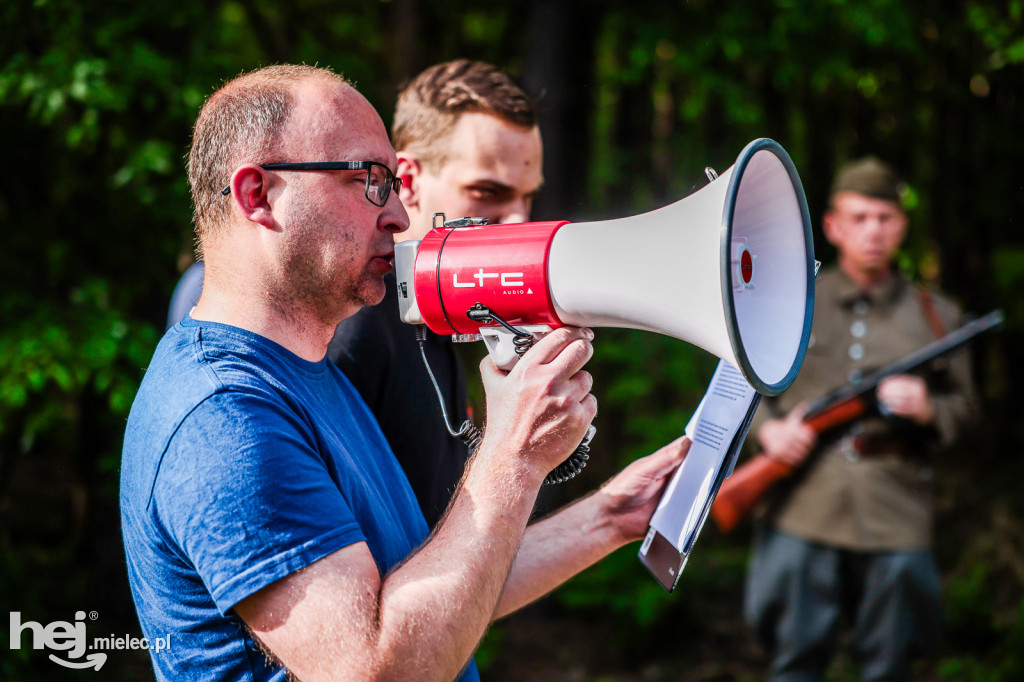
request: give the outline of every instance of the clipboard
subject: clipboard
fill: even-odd
[[[639,551],[639,559],[658,582],[671,594],[674,589],[706,520],[715,497],[723,481],[731,475],[761,397],[746,381],[740,372],[724,361],[720,361],[708,389],[685,430],[692,441],[691,449],[669,483],[651,520],[648,532]]]

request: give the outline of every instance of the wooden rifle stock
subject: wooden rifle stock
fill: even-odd
[[[718,527],[724,532],[729,533],[747,516],[760,500],[775,484],[794,473],[795,469],[786,464],[762,455],[758,455],[737,469],[723,484],[714,502],[710,512]],[[834,405],[829,409],[805,416],[803,421],[819,434],[853,420],[866,413],[868,405],[865,400],[854,396]]]
[[[1002,311],[997,310],[958,329],[911,354],[864,377],[859,381],[842,387],[823,396],[810,404],[802,420],[819,434],[850,422],[860,417],[873,407],[874,392],[881,380],[888,376],[906,373],[962,347],[982,333],[1000,325],[1004,319]],[[725,533],[731,532],[753,509],[764,495],[778,482],[796,471],[787,465],[762,455],[757,455],[734,471],[719,490],[710,512],[718,527]]]
[[[757,455],[738,469],[723,483],[709,512],[719,528],[724,532],[731,532],[750,512],[767,491],[779,481],[791,475],[794,470],[787,465],[762,455]]]

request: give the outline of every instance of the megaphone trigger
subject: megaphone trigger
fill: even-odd
[[[479,332],[496,367],[509,372],[533,345],[536,341],[553,329],[547,325],[529,325],[514,327],[478,302],[467,311],[467,317],[482,325]],[[498,323],[498,327],[493,326],[494,321]]]
[[[481,327],[480,334],[495,365],[505,371],[510,371],[530,347],[540,338],[552,331],[551,327],[544,325],[528,325],[519,328],[522,332],[512,332],[501,327]]]

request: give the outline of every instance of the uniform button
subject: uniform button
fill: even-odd
[[[866,335],[867,329],[866,323],[862,320],[856,320],[851,325],[850,332],[853,337],[858,339],[862,338]]]
[[[854,304],[853,309],[854,313],[861,316],[867,315],[869,311],[869,307],[868,302],[863,300],[859,300]]]
[[[859,361],[863,358],[865,353],[863,345],[859,343],[854,343],[856,344],[851,345],[848,352],[850,358],[855,361]]]
[[[848,377],[848,383],[855,383],[860,381],[863,375],[859,369],[854,369],[849,372]]]

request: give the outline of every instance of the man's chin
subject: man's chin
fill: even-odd
[[[382,277],[371,276],[365,279],[362,285],[355,291],[350,290],[344,294],[339,294],[336,300],[345,301],[338,306],[339,314],[339,322],[350,317],[365,307],[380,304],[385,296],[386,288]]]
[[[386,292],[386,288],[382,277],[374,277],[372,283],[368,282],[367,285],[363,287],[357,302],[360,307],[371,306],[379,304],[383,301]]]
[[[880,252],[861,253],[857,260],[863,269],[878,270],[882,270],[887,268],[891,259],[888,253]]]
[[[376,305],[380,304],[383,300],[385,296],[385,290],[382,282],[379,295],[378,295],[367,301],[364,305]]]

